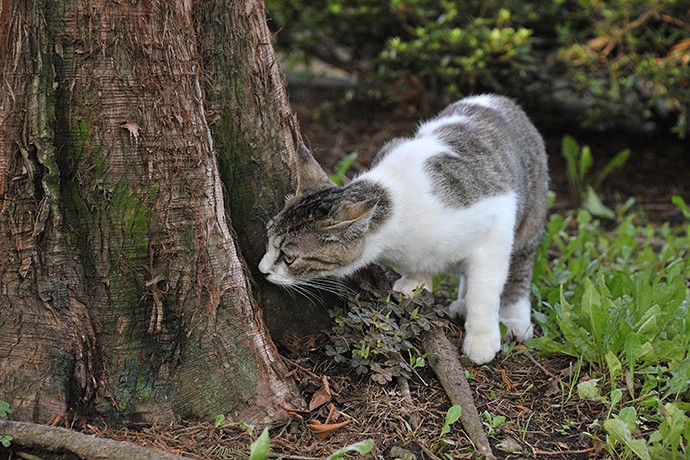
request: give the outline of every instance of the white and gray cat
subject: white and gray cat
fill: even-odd
[[[533,336],[529,300],[533,260],[545,223],[548,180],[547,159],[542,138],[523,111],[510,99],[494,95],[481,95],[463,99],[449,106],[436,117],[422,124],[413,137],[392,140],[382,148],[373,167],[344,186],[335,186],[305,148],[301,147],[298,162],[298,188],[283,209],[268,225],[268,250],[258,266],[270,282],[287,286],[301,286],[320,278],[345,277],[372,262],[392,263],[402,275],[393,288],[410,297],[421,284],[431,289],[431,276],[437,273],[457,274],[460,278],[458,297],[450,306],[451,317],[465,316],[464,353],[477,365],[491,361],[499,350],[501,342],[499,321],[506,325],[508,337],[523,341]]]

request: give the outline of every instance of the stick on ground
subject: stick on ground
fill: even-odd
[[[450,342],[441,328],[434,328],[422,336],[423,346],[426,352],[430,354],[429,359],[430,364],[442,385],[446,393],[453,404],[458,404],[462,407],[461,420],[464,429],[480,455],[485,459],[492,460],[496,458],[493,453],[487,437],[483,429],[482,422],[475,405],[473,397],[462,366],[460,362],[458,349]]]
[[[23,448],[32,448],[52,452],[70,452],[81,458],[93,460],[148,460],[152,459],[163,460],[189,460],[189,458],[168,453],[160,450],[141,447],[128,442],[111,440],[81,433],[76,431],[32,423],[4,420],[0,420],[0,434],[13,436],[12,443]]]

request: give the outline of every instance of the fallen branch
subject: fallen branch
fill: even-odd
[[[154,458],[158,460],[189,460],[189,457],[180,456],[155,449],[138,446],[128,442],[111,440],[81,433],[72,430],[27,422],[0,420],[0,434],[12,436],[12,445],[17,445],[23,448],[31,448],[51,452],[69,452],[81,458],[91,460],[149,460]]]
[[[468,383],[459,359],[458,349],[448,339],[441,328],[434,328],[422,336],[422,343],[425,350],[429,355],[429,362],[448,396],[453,404],[458,404],[462,407],[461,420],[464,429],[482,458],[492,460],[496,458],[493,453],[487,437],[483,429],[481,419],[479,415]]]

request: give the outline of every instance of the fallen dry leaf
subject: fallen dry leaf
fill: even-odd
[[[313,411],[317,409],[327,403],[332,399],[333,395],[331,391],[326,377],[324,376],[322,379],[323,384],[321,388],[314,394],[309,404],[309,410]]]
[[[339,423],[327,424],[323,424],[318,421],[314,421],[306,426],[316,435],[319,440],[324,440],[337,430],[350,423],[350,420],[347,420]]]

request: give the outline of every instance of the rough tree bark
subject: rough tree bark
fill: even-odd
[[[92,411],[143,420],[216,416],[221,413],[251,423],[284,417],[283,407],[298,402],[295,391],[267,333],[224,204],[223,176],[235,227],[262,235],[250,211],[270,203],[277,208],[292,179],[283,172],[294,156],[297,128],[288,108],[280,75],[274,67],[261,1],[58,1],[0,1],[0,399],[10,402],[14,418],[45,422],[62,413]],[[260,186],[270,179],[271,188]]]

